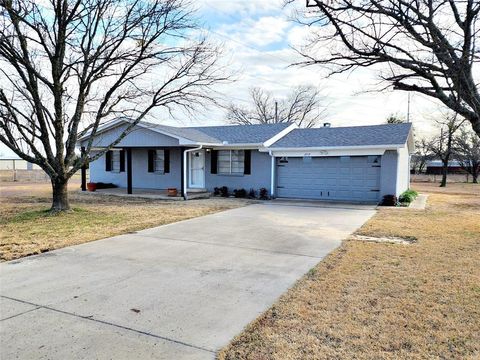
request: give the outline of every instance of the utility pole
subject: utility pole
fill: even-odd
[[[278,123],[278,103],[279,102],[275,101],[275,123]]]
[[[412,93],[408,92],[407,109],[407,123],[410,123],[410,103],[411,99],[410,98],[411,94]]]

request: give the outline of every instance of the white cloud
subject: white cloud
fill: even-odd
[[[224,36],[232,39],[237,42],[244,43],[250,46],[260,47],[264,47],[284,40],[286,36],[286,30],[291,24],[285,19],[281,17],[265,16],[266,17],[261,17],[257,20],[250,19],[246,19],[236,23],[224,24],[214,31]]]
[[[281,10],[282,8],[283,0],[246,0],[200,0],[196,2],[196,4],[201,12],[215,11],[221,14],[232,15],[232,14],[244,16],[247,16],[255,14],[272,12]]]

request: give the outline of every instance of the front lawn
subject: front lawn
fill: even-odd
[[[71,193],[73,211],[65,214],[51,215],[46,212],[50,206],[50,184],[9,184],[1,183],[2,189],[0,197],[0,261],[10,260],[63,247],[87,242],[142,229],[187,219],[245,205],[246,201],[234,199],[216,199],[196,200],[185,202],[156,201],[130,198],[84,196],[77,193],[78,184],[72,182]]]
[[[233,342],[219,353],[218,359],[438,359],[474,359],[480,357],[480,186],[469,184],[448,184],[447,190],[438,188],[438,184],[414,184],[413,188],[422,193],[431,192],[426,210],[398,209],[382,209],[357,232],[361,235],[415,237],[417,242],[410,245],[347,241],[306,275],[273,306],[245,329]]]

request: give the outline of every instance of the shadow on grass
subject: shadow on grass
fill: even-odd
[[[19,223],[24,222],[31,221],[43,218],[64,217],[72,216],[76,214],[87,213],[91,211],[84,209],[75,207],[70,210],[72,211],[64,212],[51,212],[50,208],[39,210],[33,210],[29,211],[21,212],[11,218],[6,220],[5,222],[14,223]]]

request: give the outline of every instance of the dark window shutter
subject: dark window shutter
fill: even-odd
[[[218,151],[216,150],[212,150],[211,153],[211,174],[217,174],[218,155]]]
[[[154,172],[154,164],[155,154],[155,150],[148,150],[148,172]]]
[[[244,174],[249,175],[251,174],[251,150],[244,150]]]
[[[111,171],[111,166],[112,154],[112,150],[111,152],[110,150],[105,153],[105,171]]]
[[[164,173],[169,173],[170,171],[170,150],[168,149],[164,149]]]
[[[125,172],[125,150],[121,150],[120,153],[120,172]]]

